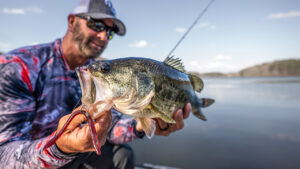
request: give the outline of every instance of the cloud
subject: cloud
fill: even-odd
[[[40,8],[36,6],[31,6],[27,7],[26,11],[36,13],[43,13],[43,10]]]
[[[204,66],[205,69],[207,69],[207,71],[214,72],[212,71],[217,72],[230,72],[235,71],[237,70],[237,66],[229,64],[224,63],[219,61],[213,61],[215,62],[211,62],[205,65]]]
[[[268,15],[268,18],[271,19],[282,19],[294,17],[300,17],[300,10],[296,11],[291,11],[287,12],[283,13],[285,12],[277,13],[273,13]]]
[[[43,11],[42,9],[36,6],[30,6],[26,8],[3,8],[2,12],[6,14],[24,15],[28,13],[28,12],[35,13],[42,13]]]
[[[180,33],[185,33],[186,31],[186,29],[184,28],[175,28],[175,30],[173,31]]]
[[[139,48],[143,48],[147,46],[148,46],[148,45],[147,41],[143,40],[140,41],[132,44],[129,44],[129,47]]]
[[[10,14],[18,14],[22,15],[26,14],[26,11],[23,9],[18,8],[14,8],[8,9],[9,8],[4,8],[3,11],[3,13]]]
[[[30,45],[35,45],[39,44],[39,42],[31,42]]]
[[[229,60],[233,59],[232,58],[232,56],[222,54],[218,54],[212,59],[215,61]]]
[[[4,52],[12,48],[12,44],[11,43],[3,42],[0,41],[0,52]]]
[[[194,71],[202,73],[211,72],[221,72],[223,73],[236,72],[240,70],[240,67],[230,63],[231,62],[233,57],[229,55],[222,54],[218,54],[213,57],[210,57],[213,59],[209,62],[203,63],[205,62],[195,60],[188,63],[187,62],[186,69],[189,71]]]
[[[203,22],[205,23],[201,23],[196,26],[198,28],[204,28],[210,30],[215,30],[218,28],[216,26],[208,22]]]

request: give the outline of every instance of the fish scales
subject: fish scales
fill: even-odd
[[[160,62],[143,58],[133,59],[129,59],[123,62],[126,67],[132,66],[132,62],[136,61],[136,70],[141,71],[147,71],[148,74],[153,77],[153,80],[155,84],[155,94],[150,104],[161,112],[172,114],[176,109],[183,107],[185,103],[190,102],[195,98],[194,94],[188,91],[193,91],[190,81],[187,75],[179,71],[175,70],[175,69]]]
[[[134,116],[136,120],[140,122],[147,136],[150,138],[152,137],[156,127],[155,122],[152,118],[159,118],[168,123],[176,123],[172,116],[177,109],[182,108],[189,101],[192,105],[192,111],[195,116],[203,120],[207,120],[201,111],[200,107],[206,107],[212,104],[215,100],[207,98],[198,98],[195,92],[201,92],[203,85],[203,81],[195,75],[186,73],[180,59],[178,58],[169,57],[163,62],[158,61],[146,58],[131,57],[111,60],[103,60],[94,62],[86,67],[82,67],[76,70],[79,76],[82,92],[82,103],[90,107],[92,104],[102,102],[98,107],[99,112],[109,109],[113,107],[120,112],[129,115]],[[100,114],[95,114],[95,118]]]

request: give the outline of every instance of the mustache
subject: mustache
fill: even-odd
[[[98,44],[102,46],[105,46],[105,42],[99,39],[99,38],[92,37],[88,40],[91,41],[96,42]]]

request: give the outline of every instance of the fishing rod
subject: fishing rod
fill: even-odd
[[[178,46],[183,40],[191,30],[196,24],[201,17],[205,14],[208,9],[215,0],[211,0],[206,7],[199,15],[189,28],[185,33],[180,39],[174,47],[167,56],[168,57],[172,56],[171,55]]]

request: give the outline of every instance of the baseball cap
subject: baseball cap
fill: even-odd
[[[114,9],[111,1],[109,0],[80,0],[79,4],[75,7],[72,13],[73,14],[84,14],[89,16],[94,19],[112,19],[117,28],[116,33],[119,35],[125,35],[126,31],[126,29],[124,23],[116,17],[116,13],[115,9]]]

